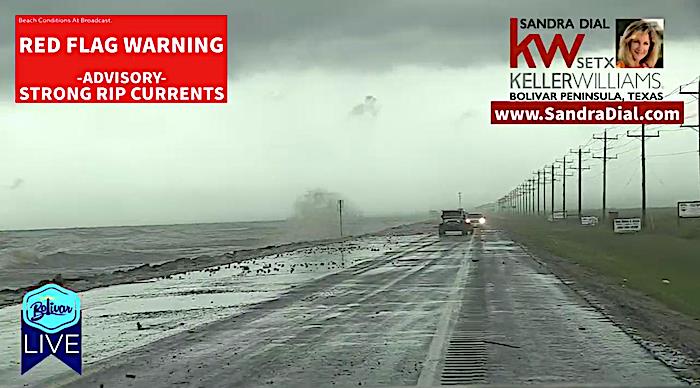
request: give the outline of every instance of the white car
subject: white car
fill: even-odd
[[[481,213],[468,213],[467,218],[467,222],[472,224],[473,227],[482,227],[486,224],[486,220],[485,216]]]

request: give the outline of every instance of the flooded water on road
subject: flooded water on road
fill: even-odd
[[[89,369],[89,364],[191,328],[226,317],[234,317],[254,305],[277,298],[291,288],[380,257],[403,246],[414,237],[368,237],[348,242],[304,249],[240,262],[143,282],[106,287],[80,293],[83,312],[83,369]],[[20,305],[0,309],[0,354],[7,355],[0,364],[0,380],[19,386],[40,380],[67,370],[60,362],[46,361],[34,368],[25,376],[19,377],[20,335],[19,331]]]

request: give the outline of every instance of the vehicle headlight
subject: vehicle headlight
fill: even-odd
[[[482,218],[479,219],[479,223],[481,224],[485,224],[486,220],[486,219],[482,217]]]
[[[471,221],[468,217],[465,221],[467,222],[465,223],[471,223]]]

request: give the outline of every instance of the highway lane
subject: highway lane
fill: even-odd
[[[312,281],[294,288],[280,298],[260,303],[243,314],[223,319],[182,332],[88,366],[81,377],[65,376],[60,381],[70,387],[146,386],[150,387],[189,386],[213,387],[274,385],[287,387],[385,385],[436,385],[442,383],[547,383],[555,382],[641,384],[679,384],[669,369],[655,359],[607,319],[588,306],[555,277],[540,270],[539,265],[518,246],[494,229],[471,236],[413,238],[398,251]]]

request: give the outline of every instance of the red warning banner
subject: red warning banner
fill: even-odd
[[[103,16],[87,15],[17,15],[15,19],[15,103],[227,103],[227,15],[121,15]]]

